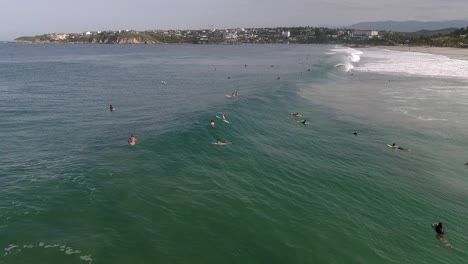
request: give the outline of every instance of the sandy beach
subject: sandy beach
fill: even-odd
[[[468,56],[468,49],[461,48],[441,47],[437,47],[411,46],[376,46],[374,47],[378,48],[397,51],[404,51],[417,52],[434,54],[443,55],[461,55]]]

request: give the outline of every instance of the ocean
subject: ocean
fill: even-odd
[[[324,45],[33,45],[0,44],[0,172],[0,263],[204,263],[411,263],[465,263],[468,258],[468,167],[464,165],[468,160],[468,58],[368,48],[357,49]],[[437,238],[430,223],[444,222],[450,247],[444,246]],[[138,140],[135,146],[128,145],[127,140],[132,133]],[[391,150],[387,145],[393,142],[407,150]],[[215,116],[224,114],[230,123],[223,122]],[[228,142],[223,146],[212,144],[218,139]],[[295,118],[289,114],[299,112],[303,117]],[[110,103],[116,108],[112,113],[108,108]],[[239,96],[227,97],[237,91]]]

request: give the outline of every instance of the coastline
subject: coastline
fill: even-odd
[[[391,50],[393,51],[412,52],[427,53],[439,55],[457,55],[468,56],[468,49],[464,48],[444,47],[440,47],[418,46],[374,46],[375,48]]]

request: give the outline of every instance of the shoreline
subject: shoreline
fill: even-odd
[[[438,55],[457,55],[468,56],[468,48],[464,48],[444,47],[440,47],[420,46],[373,46],[374,48],[385,49],[395,51],[407,52],[411,52],[426,53]]]

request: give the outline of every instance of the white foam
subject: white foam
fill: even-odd
[[[369,49],[362,57],[366,59],[366,62],[355,68],[355,71],[384,73],[389,74],[401,74],[419,76],[441,78],[453,78],[468,79],[468,60],[452,59],[442,55],[436,55],[424,53],[392,51],[381,49]]]
[[[23,251],[20,249],[25,249],[42,248],[46,249],[51,248],[57,248],[61,251],[68,255],[77,254],[83,253],[79,250],[74,249],[71,247],[69,247],[65,245],[56,244],[52,244],[48,245],[43,242],[39,242],[38,245],[30,244],[22,245],[22,247],[19,245],[11,244],[6,248],[4,248],[4,256],[11,254],[9,253],[19,252]],[[80,258],[82,260],[89,263],[92,263],[93,259],[92,260],[91,255],[81,255]]]
[[[343,67],[347,73],[354,69],[354,67],[353,63],[358,63],[361,59],[360,55],[364,54],[363,53],[363,52],[358,50],[346,47],[338,47],[328,50],[331,51],[325,54],[334,55],[342,55],[344,59],[343,63],[339,63],[334,66],[338,68]]]

